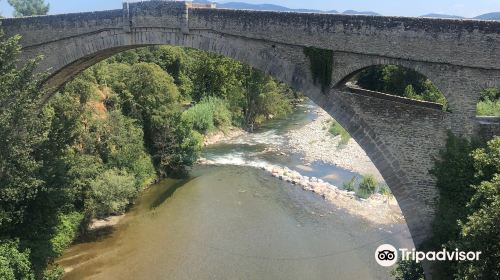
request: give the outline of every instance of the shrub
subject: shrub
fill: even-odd
[[[340,135],[341,139],[340,138],[339,146],[342,146],[347,144],[351,138],[349,134],[340,124],[335,121],[333,121],[330,127],[329,132],[335,137]]]
[[[486,100],[488,101],[482,101],[478,102],[477,107],[477,115],[480,116],[500,116],[500,100],[494,101]]]
[[[367,198],[371,195],[375,193],[377,188],[378,183],[373,175],[365,175],[359,185],[359,190],[358,194],[360,197]]]
[[[496,88],[489,88],[484,90],[481,94],[480,100],[477,105],[477,115],[482,116],[500,116],[500,89]]]
[[[343,183],[343,186],[344,190],[351,192],[355,191],[355,186],[357,179],[354,175],[349,181]]]
[[[120,214],[124,212],[126,208],[130,203],[132,199],[136,196],[138,192],[135,186],[135,178],[125,171],[117,169],[111,169],[106,171],[90,182],[90,196],[87,202],[87,207],[89,211],[98,217],[105,217],[114,214]]]
[[[59,214],[58,216],[59,222],[55,229],[55,233],[50,241],[52,245],[52,248],[55,254],[61,255],[66,248],[70,245],[77,236],[78,230],[82,221],[84,217],[83,213],[76,212],[72,212],[68,214]]]
[[[393,194],[392,193],[389,187],[385,184],[381,184],[379,187],[379,188],[378,192],[383,195],[387,195],[386,196]]]
[[[65,272],[63,267],[60,266],[56,266],[44,272],[43,280],[58,280],[63,279],[64,274]]]
[[[185,177],[188,166],[192,166],[198,158],[201,151],[203,138],[197,131],[192,130],[189,122],[184,119],[180,112],[174,113],[167,112],[156,118],[157,122],[153,130],[153,150],[152,157],[155,165],[160,176],[164,176]]]
[[[424,280],[424,273],[423,269],[421,265],[413,261],[406,261],[400,260],[397,267],[392,271],[391,270],[391,275],[395,277],[395,280]]]
[[[9,241],[0,241],[0,279],[7,280],[34,280],[35,278],[31,266],[29,259],[30,250],[20,251],[19,246],[19,242],[17,241],[7,240]]]
[[[203,134],[205,134],[212,131],[216,128],[223,128],[229,126],[231,123],[231,113],[228,108],[226,102],[220,99],[212,97],[204,99],[199,103],[185,112],[182,117],[190,123],[194,129]]]

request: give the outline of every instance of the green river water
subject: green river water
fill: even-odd
[[[118,225],[107,229],[97,238],[73,245],[57,262],[66,269],[66,279],[277,279],[389,279],[389,269],[378,266],[374,258],[374,251],[380,244],[387,243],[397,246],[411,247],[412,243],[405,223],[380,227],[348,214],[314,194],[278,180],[261,170],[250,167],[248,163],[259,161],[288,164],[292,168],[300,163],[300,156],[287,155],[288,160],[265,152],[268,145],[282,145],[283,135],[290,127],[301,126],[315,117],[311,110],[300,110],[286,120],[276,121],[254,135],[208,149],[203,156],[222,164],[218,166],[194,166],[189,180],[165,180],[144,192],[132,209]],[[314,162],[308,174],[332,179],[336,183],[357,175],[344,170]]]

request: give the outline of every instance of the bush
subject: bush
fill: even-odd
[[[32,270],[29,258],[30,250],[20,251],[18,241],[0,241],[0,279],[5,280],[35,280],[34,274]]]
[[[185,177],[188,166],[192,166],[198,158],[202,147],[203,137],[197,132],[192,130],[190,125],[182,116],[180,112],[171,113],[165,112],[165,113],[155,117],[155,125],[152,131],[153,139],[153,154],[152,158],[160,176],[164,176]]]
[[[205,134],[212,131],[216,128],[223,129],[231,124],[231,113],[228,108],[226,103],[220,99],[212,97],[204,99],[199,103],[193,107],[183,113],[183,118],[191,124],[194,129],[203,134]]]
[[[52,245],[52,249],[55,254],[61,255],[66,248],[72,243],[77,236],[78,230],[82,221],[84,217],[83,213],[76,212],[72,212],[68,214],[59,214],[58,218],[59,222],[56,227],[54,235],[50,241]]]
[[[387,195],[386,196],[393,194],[392,193],[389,187],[385,184],[381,184],[379,187],[379,188],[378,192],[383,195]]]
[[[500,89],[496,88],[489,88],[484,90],[481,94],[480,100],[477,105],[477,116],[500,116]]]
[[[488,100],[486,101],[482,101],[478,102],[477,107],[477,115],[480,116],[500,116],[500,100],[492,101]]]
[[[437,263],[434,268],[433,277],[440,279],[497,279],[499,270],[498,263],[499,251],[497,239],[499,234],[497,226],[499,222],[500,204],[498,192],[500,183],[496,176],[500,169],[500,138],[496,137],[488,143],[488,148],[475,149],[478,145],[467,140],[450,134],[448,138],[446,149],[441,154],[440,159],[432,170],[432,174],[437,177],[437,186],[440,192],[440,198],[435,220],[433,224],[433,238],[425,244],[426,248],[433,250],[445,247],[451,250],[458,248],[465,251],[483,251],[479,262],[449,262]]]
[[[359,185],[359,190],[358,195],[363,198],[367,198],[371,195],[375,193],[377,188],[378,183],[373,175],[365,175]]]
[[[132,199],[137,195],[138,191],[135,186],[135,178],[125,171],[117,169],[111,169],[106,171],[90,182],[90,196],[87,202],[87,207],[89,211],[98,217],[105,217],[114,214],[120,214],[124,212],[126,208],[131,202]]]
[[[343,189],[350,192],[354,192],[355,190],[355,186],[357,179],[354,175],[349,181],[343,183]]]
[[[60,266],[56,266],[44,272],[43,280],[58,280],[63,279],[64,274],[65,272],[63,267]]]
[[[391,271],[391,276],[395,276],[395,280],[424,280],[424,273],[423,269],[421,265],[413,261],[407,261],[399,260],[398,265],[395,270]]]
[[[341,146],[346,145],[349,141],[351,137],[349,134],[340,124],[335,121],[333,121],[329,130],[330,133],[335,137],[340,135],[341,139],[340,138],[339,146]]]
[[[456,242],[455,241],[449,242],[448,248],[458,248],[463,251],[482,251],[481,258],[474,262],[458,262],[455,277],[459,279],[500,279],[500,264],[498,260],[500,257],[500,244],[497,239],[500,235],[500,200],[500,137],[495,137],[493,140],[489,141],[487,147],[475,150],[472,154],[476,171],[475,176],[484,178],[484,181],[474,187],[475,192],[471,199],[467,204],[466,212],[470,214],[459,222],[460,234]]]

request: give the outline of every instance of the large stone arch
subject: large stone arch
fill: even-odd
[[[155,30],[145,29],[136,31],[131,38],[126,38],[127,34],[111,31],[74,38],[47,47],[51,50],[45,59],[55,62],[51,69],[58,69],[48,79],[47,84],[55,89],[91,65],[122,51],[145,46],[160,45],[170,45],[194,48],[226,56],[250,65],[301,91],[318,105],[324,109],[340,123],[364,149],[384,178],[396,197],[406,219],[412,235],[417,246],[428,236],[433,215],[433,206],[437,195],[433,187],[434,181],[426,177],[427,170],[416,169],[423,172],[417,182],[412,182],[415,175],[407,170],[416,168],[407,162],[414,160],[402,157],[402,145],[408,145],[399,138],[396,146],[385,136],[395,131],[381,131],[381,123],[393,124],[395,118],[405,116],[405,121],[411,119],[415,122],[414,113],[426,117],[433,116],[432,121],[444,119],[444,112],[421,108],[405,104],[387,105],[387,101],[351,94],[332,86],[327,92],[323,92],[320,85],[315,84],[310,70],[310,61],[305,55],[302,47],[278,44],[207,32],[194,32],[188,35],[176,32],[168,33]],[[368,112],[376,107],[386,109],[385,116],[376,111]],[[441,136],[445,138],[445,130],[441,130]],[[428,162],[423,166],[429,166],[432,162]],[[418,138],[417,133],[412,136]]]

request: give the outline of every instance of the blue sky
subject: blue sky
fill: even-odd
[[[349,9],[363,11],[368,10],[377,12],[384,15],[415,16],[431,13],[439,13],[459,15],[467,17],[471,17],[490,12],[500,12],[500,0],[310,0],[306,1],[302,0],[233,0],[229,1],[218,1],[222,2],[272,3],[293,8],[305,8],[325,10],[334,10],[343,11]],[[119,9],[123,0],[47,0],[51,5],[51,14],[74,12],[91,11],[113,9]],[[4,16],[11,16],[12,10],[7,3],[7,0],[0,0],[0,13]]]

